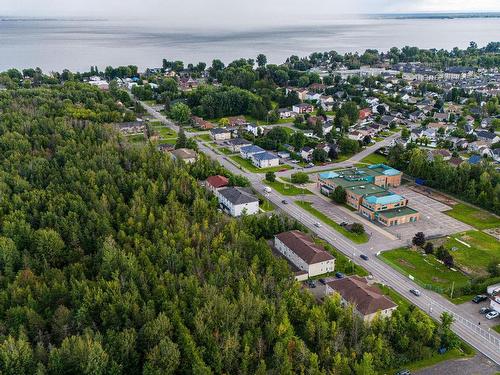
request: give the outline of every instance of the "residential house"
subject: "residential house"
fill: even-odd
[[[452,155],[448,150],[444,149],[436,149],[428,152],[428,159],[429,161],[433,161],[437,156],[441,156],[443,160],[447,161],[451,159]]]
[[[160,144],[157,146],[157,150],[161,152],[168,153],[169,153],[175,150],[175,145],[167,143],[162,143],[164,144]]]
[[[292,110],[288,108],[281,108],[277,110],[277,111],[279,115],[280,119],[286,119],[291,118],[296,116],[296,113]]]
[[[312,238],[304,233],[297,230],[293,230],[288,232],[284,232],[276,235],[274,241],[274,247],[300,271],[296,277],[299,280],[304,280],[313,277],[333,272],[335,268],[335,258],[321,246],[317,245]]]
[[[359,111],[359,120],[363,121],[370,117],[372,114],[372,110],[369,108],[364,108]]]
[[[251,133],[255,136],[258,136],[263,134],[264,128],[255,124],[251,123],[247,124],[246,130]]]
[[[225,128],[214,128],[210,130],[210,135],[213,140],[217,141],[230,140],[232,136],[232,133],[229,129]]]
[[[245,159],[249,159],[255,154],[264,152],[266,151],[262,148],[256,145],[251,144],[253,145],[244,146],[240,148],[240,153],[241,157]]]
[[[229,181],[227,177],[219,175],[214,175],[216,176],[211,176],[207,178],[206,183],[206,188],[212,192],[212,193],[216,194],[219,189],[227,187],[229,183]]]
[[[171,152],[172,157],[176,160],[181,160],[188,164],[194,163],[197,159],[197,155],[196,151],[190,149],[184,148],[180,148]]]
[[[491,144],[496,143],[500,141],[500,137],[494,133],[488,131],[482,130],[476,132],[476,137],[477,135],[478,140],[484,141],[491,145]]]
[[[301,103],[297,104],[292,107],[293,111],[299,114],[311,113],[313,110],[314,109],[312,105],[307,103]]]
[[[217,195],[219,203],[222,209],[232,216],[237,217],[241,216],[242,214],[251,215],[255,214],[259,212],[259,199],[249,192],[241,188],[235,187],[227,187],[217,191]]]
[[[450,115],[449,113],[440,113],[436,112],[433,117],[436,120],[441,122],[444,121],[449,121]]]
[[[319,100],[321,106],[324,111],[332,111],[333,107],[335,102],[332,96],[328,95],[329,96],[322,95]]]
[[[136,121],[134,122],[130,122],[117,124],[117,127],[120,133],[127,135],[142,134],[146,131],[146,126],[144,122],[140,121]]]
[[[355,140],[360,141],[367,135],[358,130],[353,130],[348,133],[348,138],[352,140]]]
[[[448,164],[451,166],[456,168],[464,162],[464,160],[459,157],[452,157],[448,160]]]
[[[191,121],[192,119],[193,126],[203,130],[209,130],[213,128],[214,128],[214,124],[203,119],[203,118],[195,116],[192,116]]]
[[[326,282],[326,294],[338,293],[341,297],[343,305],[352,304],[355,310],[364,321],[368,323],[372,321],[377,316],[384,317],[390,317],[397,307],[393,301],[384,295],[376,285],[370,285],[365,278],[355,275]]]
[[[306,146],[301,149],[300,154],[303,160],[310,161],[312,158],[312,156],[314,149],[310,147]]]
[[[229,140],[226,143],[231,150],[231,151],[236,152],[240,152],[240,151],[242,147],[251,145],[253,144],[249,141],[245,139],[241,138],[237,138]]]
[[[444,78],[448,80],[458,80],[472,77],[473,76],[475,72],[473,68],[466,67],[462,66],[455,66],[447,68],[446,68],[444,72]]]
[[[305,100],[312,101],[319,101],[321,97],[321,94],[314,92],[308,91],[305,97]]]
[[[236,116],[234,117],[229,117],[227,118],[230,127],[234,127],[243,126],[247,124],[249,122],[242,116]]]
[[[252,164],[258,168],[266,168],[279,166],[279,163],[280,159],[276,154],[266,151],[264,152],[258,153],[251,155],[251,158]]]
[[[323,135],[325,135],[329,133],[333,130],[333,121],[330,121],[330,120],[323,123],[322,128]]]

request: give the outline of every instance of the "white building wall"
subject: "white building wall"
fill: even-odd
[[[240,205],[232,206],[231,204],[231,215],[237,217],[241,216],[244,210],[246,215],[251,215],[255,214],[259,212],[259,201]]]

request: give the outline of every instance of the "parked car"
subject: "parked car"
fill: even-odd
[[[347,222],[343,222],[339,224],[341,225],[339,226],[344,227],[348,225],[348,223]]]
[[[366,261],[370,260],[369,259],[367,255],[363,254],[362,255],[361,253],[360,258]]]
[[[395,375],[411,375],[411,372],[409,370],[406,369],[398,371]]]
[[[316,282],[313,280],[309,280],[308,279],[307,284],[310,288],[316,288]]]
[[[340,272],[336,272],[335,275],[335,277],[341,279],[345,277],[346,275],[344,273]]]
[[[498,317],[500,314],[498,311],[492,311],[485,315],[486,319],[490,320]]]
[[[417,296],[421,296],[421,292],[417,289],[411,289],[410,292],[416,296],[419,297]]]
[[[322,227],[320,223],[316,222],[315,224],[314,222],[314,226],[318,228],[321,228]]]
[[[488,307],[482,307],[479,311],[480,314],[487,314],[493,311],[494,311],[494,310]]]
[[[477,304],[486,300],[487,300],[488,297],[485,295],[477,295],[472,299],[472,303],[473,302]]]

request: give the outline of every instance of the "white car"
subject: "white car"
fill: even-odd
[[[321,224],[317,222],[313,224],[315,225],[314,226],[318,227],[316,228],[321,228]]]
[[[499,316],[500,314],[498,311],[492,311],[487,314],[486,313],[486,318],[490,320],[495,318]]]

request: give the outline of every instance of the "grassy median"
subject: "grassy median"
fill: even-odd
[[[299,206],[307,211],[316,217],[321,221],[343,235],[350,240],[355,243],[360,244],[368,242],[369,237],[366,233],[358,234],[350,232],[330,218],[321,212],[312,207],[312,203],[309,202],[299,201],[294,202]]]

